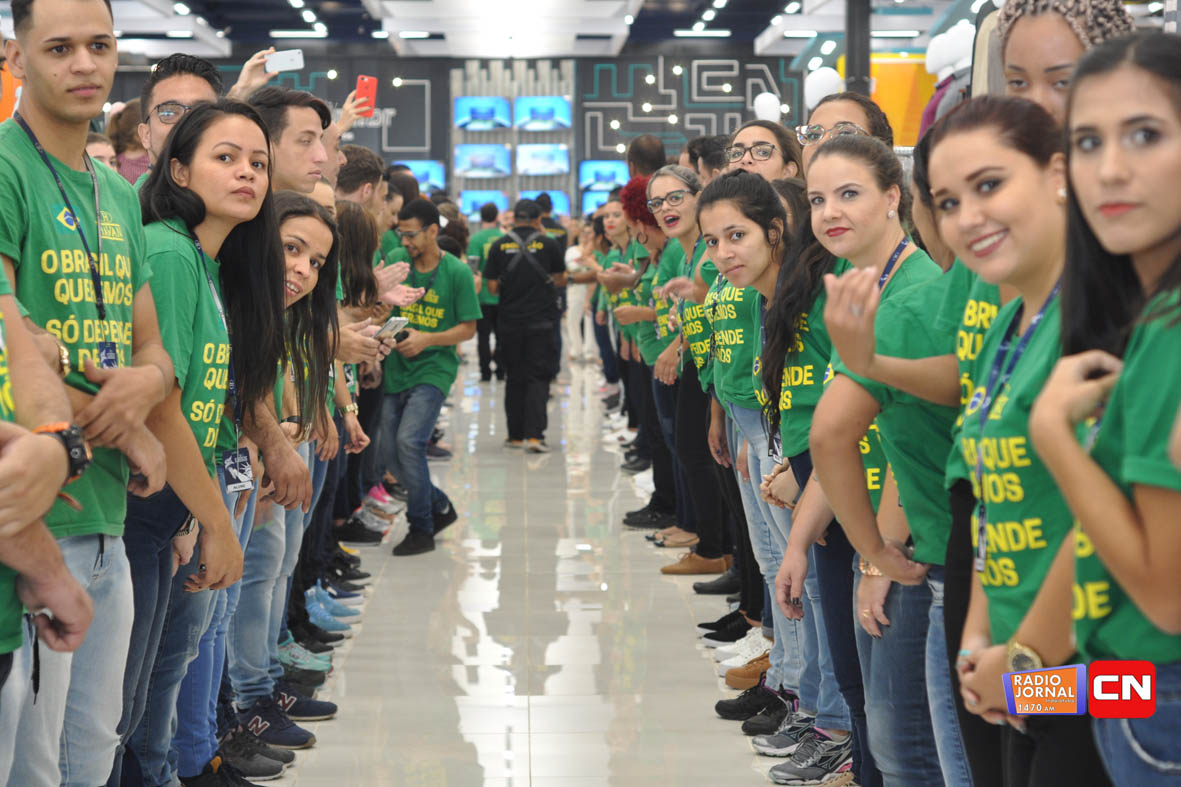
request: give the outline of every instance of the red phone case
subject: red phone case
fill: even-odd
[[[359,100],[363,98],[368,100],[368,108],[357,115],[360,117],[372,117],[376,107],[377,79],[371,76],[359,75],[357,79],[356,90],[356,98]]]

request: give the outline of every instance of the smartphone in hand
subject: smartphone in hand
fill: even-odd
[[[302,49],[292,49],[277,51],[265,56],[265,70],[269,73],[275,73],[285,71],[299,71],[305,68]]]
[[[374,76],[359,75],[357,79],[356,88],[356,99],[359,100],[363,99],[367,100],[368,105],[365,110],[358,113],[358,117],[373,117],[376,106],[377,80]]]

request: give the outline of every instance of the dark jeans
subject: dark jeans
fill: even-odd
[[[381,442],[383,438],[380,427],[384,396],[380,383],[376,389],[359,389],[357,400],[361,425],[370,439],[370,444],[361,454],[348,456],[349,471],[347,511],[342,517],[339,505],[337,511],[337,518],[345,518],[360,507],[367,490],[381,481],[380,458],[382,454]]]
[[[641,407],[640,431],[637,436],[637,447],[646,443],[652,463],[654,489],[649,505],[654,510],[664,512],[677,512],[675,472],[671,453],[660,428],[660,419],[653,392],[651,368],[641,362],[633,362],[631,366],[633,375],[633,392]]]
[[[172,538],[188,517],[188,511],[169,485],[147,499],[129,495],[123,540],[130,566],[134,598],[134,617],[123,684],[123,711],[117,730],[122,742],[116,752],[109,785],[119,785],[122,780],[124,746],[142,721],[147,704],[149,686],[167,614],[172,587]],[[132,783],[138,783],[138,768],[129,763],[129,770],[137,777]]]
[[[1077,716],[1031,716],[1026,718],[1027,733],[1023,733],[1010,726],[1001,727],[1005,787],[1039,787],[1053,784],[1104,787],[1111,785],[1092,733],[1093,719],[1087,715]],[[1144,781],[1144,785],[1166,782]]]
[[[495,352],[492,348],[492,335],[497,332],[497,324],[499,309],[499,304],[481,304],[483,316],[477,321],[478,353],[481,377],[489,377],[493,374],[492,363],[496,364],[495,373],[499,376],[503,376],[504,370],[502,363],[501,338],[497,333]]]
[[[949,493],[952,524],[945,560],[944,611],[946,644],[951,676],[951,688],[964,745],[974,784],[980,787],[1002,784],[1002,728],[987,722],[980,716],[968,712],[964,706],[955,664],[960,646],[969,603],[974,567],[974,553],[971,543],[971,518],[976,503],[970,482],[961,479],[953,485]]]
[[[615,348],[612,345],[610,324],[600,326],[596,320],[594,324],[594,335],[599,348],[604,376],[608,384],[615,384],[619,382],[619,375]]]
[[[701,389],[695,364],[689,361],[685,365],[678,389],[675,416],[675,450],[683,471],[696,518],[697,534],[700,540],[695,551],[704,558],[715,559],[725,554],[724,533],[725,528],[721,489],[714,470],[716,464],[710,454],[707,438],[711,404],[709,396]]]
[[[653,398],[657,413],[660,432],[669,455],[673,472],[674,491],[678,525],[688,532],[697,533],[698,523],[696,511],[689,493],[689,484],[684,468],[675,452],[677,400],[679,396],[680,382],[668,386],[653,377],[652,382]]]
[[[334,420],[338,434],[340,448],[336,456],[328,462],[323,486],[307,532],[301,546],[301,555],[293,580],[292,602],[303,600],[303,594],[327,573],[329,561],[333,553],[335,500],[345,492],[341,485],[342,469],[347,465],[344,447],[347,440],[341,414],[337,413]]]
[[[843,530],[834,520],[827,529],[825,545],[814,544],[809,554],[818,580],[829,650],[839,691],[844,698],[852,720],[854,770],[857,783],[863,787],[881,787],[883,782],[870,750],[864,688],[856,642],[854,626],[853,564],[855,553]],[[802,490],[812,473],[813,466],[809,451],[789,458],[790,468]]]
[[[548,390],[558,352],[552,326],[547,323],[531,328],[507,328],[503,326],[498,329],[502,358],[506,372],[505,407],[509,440],[542,439],[547,425],[547,412]]]

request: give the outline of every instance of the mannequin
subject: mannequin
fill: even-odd
[[[938,80],[934,94],[924,110],[920,130],[920,135],[953,108],[968,98],[971,76],[972,54],[976,28],[966,20],[962,20],[945,32],[934,37],[928,47],[926,67],[928,73],[935,74]]]

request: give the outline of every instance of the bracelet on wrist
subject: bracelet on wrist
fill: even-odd
[[[863,558],[859,558],[859,569],[863,576],[884,576],[883,572],[879,569],[871,564]]]

